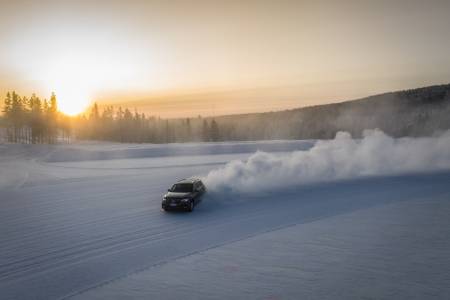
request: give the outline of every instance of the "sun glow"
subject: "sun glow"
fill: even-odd
[[[83,113],[87,109],[91,102],[93,96],[92,91],[92,81],[87,75],[83,77],[81,73],[83,70],[78,70],[68,61],[63,62],[59,62],[58,66],[63,66],[63,70],[53,69],[53,71],[46,74],[45,83],[48,92],[54,92],[56,95],[58,103],[58,110],[66,115],[73,116]]]
[[[83,113],[87,109],[90,104],[89,95],[87,92],[79,91],[72,89],[59,89],[61,90],[56,90],[56,94],[58,102],[58,109],[63,113],[70,116],[74,116]]]
[[[8,52],[11,57],[10,61],[14,61],[16,71],[28,81],[33,88],[32,92],[49,96],[53,91],[56,95],[59,109],[62,113],[73,116],[84,112],[94,102],[96,97],[107,91],[111,93],[118,91],[138,90],[147,86],[147,81],[151,77],[146,75],[146,70],[156,69],[149,66],[148,52],[142,54],[139,48],[116,37],[127,35],[100,31],[82,26],[71,28],[63,28],[49,24],[45,24],[39,29],[31,29],[23,34],[12,43]],[[33,51],[28,51],[30,43],[33,46]]]

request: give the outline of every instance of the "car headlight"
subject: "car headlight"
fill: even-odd
[[[185,198],[180,200],[183,202],[188,202],[191,200],[189,198]]]

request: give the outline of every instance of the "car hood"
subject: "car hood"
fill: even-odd
[[[169,192],[165,194],[165,197],[172,198],[189,198],[191,195],[192,194],[188,192],[188,193],[173,192]]]

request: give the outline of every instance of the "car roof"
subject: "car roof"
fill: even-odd
[[[200,179],[196,178],[185,178],[187,179],[183,179],[177,182],[178,183],[194,183],[200,181]]]

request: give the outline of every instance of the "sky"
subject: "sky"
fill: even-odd
[[[79,112],[94,102],[134,107],[149,114],[164,117],[185,117],[270,111],[342,101],[384,92],[450,82],[450,1],[367,1],[361,0],[317,1],[243,1],[176,1],[46,1],[0,1],[0,93],[4,96],[9,89],[24,95],[35,93],[48,98],[53,90],[58,98],[61,111],[71,114]]]

